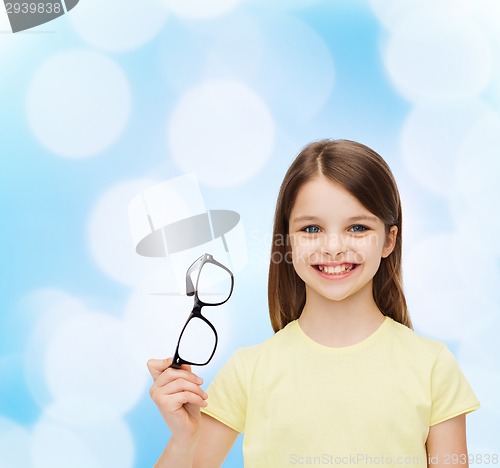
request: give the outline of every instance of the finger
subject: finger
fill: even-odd
[[[163,386],[169,383],[178,379],[183,379],[194,383],[195,384],[200,385],[203,383],[203,379],[190,371],[181,369],[167,368],[162,374],[155,379],[155,384],[158,386]]]
[[[186,370],[191,371],[191,365],[187,364],[182,364],[181,367],[181,369],[185,369]]]
[[[170,357],[165,359],[152,359],[148,360],[146,364],[150,373],[154,380],[171,365],[173,359],[174,358]]]
[[[176,394],[172,396],[169,406],[170,411],[176,411],[182,408],[186,404],[190,404],[194,405],[198,407],[206,407],[208,403],[199,396],[191,392],[185,391],[187,392],[181,392]]]
[[[209,397],[200,386],[189,381],[182,379],[177,379],[164,386],[160,387],[155,385],[158,389],[158,391],[165,395],[171,395],[185,391],[189,391],[198,395],[203,399],[207,399]]]
[[[154,379],[159,375],[165,370],[171,366],[173,359],[174,358],[170,357],[165,359],[151,359],[147,361],[147,366],[150,373]],[[191,365],[187,364],[182,364],[180,368],[186,370],[191,371]]]

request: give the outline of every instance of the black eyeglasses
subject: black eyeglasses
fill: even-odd
[[[186,294],[190,296],[194,295],[194,306],[181,332],[171,366],[175,368],[180,368],[182,364],[202,366],[208,364],[214,355],[218,341],[217,333],[213,324],[200,313],[203,306],[217,306],[226,302],[231,296],[234,285],[234,278],[232,272],[226,267],[214,259],[212,255],[206,253],[193,262],[186,272]],[[193,273],[196,274],[194,283],[192,277]]]

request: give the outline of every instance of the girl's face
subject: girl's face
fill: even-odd
[[[293,265],[298,275],[305,283],[307,297],[315,293],[330,300],[341,301],[362,291],[367,292],[368,287],[371,295],[373,278],[379,267],[382,257],[387,257],[392,251],[396,242],[397,227],[393,225],[387,235],[382,221],[366,209],[357,199],[340,185],[320,175],[304,184],[299,191],[289,219],[289,230]]]

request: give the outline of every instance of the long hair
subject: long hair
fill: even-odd
[[[268,282],[268,303],[272,326],[275,332],[299,317],[305,304],[306,294],[305,284],[295,271],[291,262],[282,260],[290,257],[291,247],[283,239],[288,239],[290,215],[300,188],[312,178],[322,175],[339,184],[359,200],[364,207],[384,222],[386,234],[393,225],[398,227],[395,248],[389,256],[381,259],[381,264],[373,279],[373,296],[377,306],[383,314],[408,327],[412,328],[402,284],[402,214],[400,196],[394,177],[389,167],[380,155],[365,145],[350,140],[322,140],[310,144],[304,148],[294,160],[286,173],[279,192],[274,218],[273,237]]]

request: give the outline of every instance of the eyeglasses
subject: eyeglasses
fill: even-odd
[[[232,272],[226,267],[214,259],[212,255],[206,253],[193,262],[186,272],[186,294],[190,296],[194,295],[194,306],[181,332],[173,359],[170,367],[179,368],[184,364],[202,366],[208,364],[214,355],[218,341],[217,332],[211,322],[200,313],[203,306],[217,306],[225,303],[231,296],[234,285],[234,278]],[[196,275],[193,283],[193,274]]]

